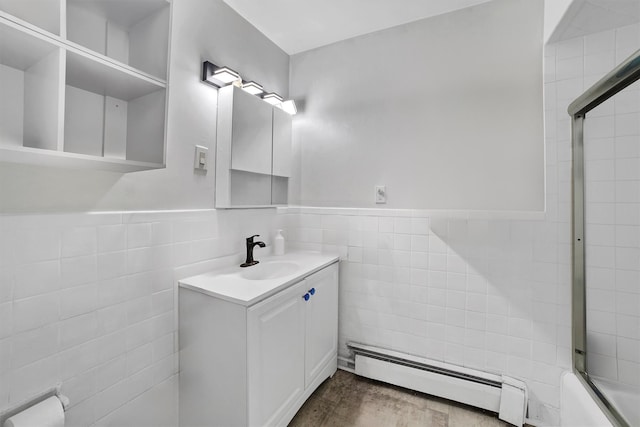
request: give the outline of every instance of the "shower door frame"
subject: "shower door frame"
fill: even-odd
[[[614,426],[629,427],[628,423],[589,377],[588,370],[586,316],[585,224],[585,196],[584,159],[584,123],[587,113],[640,79],[640,49],[596,83],[569,105],[568,112],[572,119],[572,257],[572,359],[574,372]]]

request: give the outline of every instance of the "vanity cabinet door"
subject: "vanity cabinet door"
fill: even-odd
[[[304,280],[298,284],[248,309],[247,319],[249,426],[270,426],[277,423],[303,393],[305,384],[304,377],[304,321],[306,304],[303,297],[306,292]]]
[[[336,263],[310,276],[304,282],[308,293],[313,289],[313,294],[305,304],[306,319],[305,324],[305,387],[309,386],[325,366],[330,359],[335,357],[337,350],[338,318],[338,264]]]

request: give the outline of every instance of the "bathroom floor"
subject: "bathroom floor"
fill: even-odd
[[[334,376],[323,383],[312,395],[302,407],[290,423],[288,427],[348,427],[352,426],[373,427],[407,427],[411,426],[432,427],[489,427],[510,425],[499,420],[495,414],[455,403],[442,399],[358,376],[339,369]]]

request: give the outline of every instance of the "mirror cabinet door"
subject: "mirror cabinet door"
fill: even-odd
[[[291,146],[292,132],[292,116],[237,87],[229,86],[218,90],[218,119],[216,161],[216,208],[227,208],[257,206],[286,205],[288,198],[288,183],[292,168],[292,150]]]
[[[271,175],[272,171],[271,159],[272,155],[272,106],[257,97],[239,89],[235,89],[232,116],[232,140],[231,169],[260,174]]]
[[[286,205],[288,201],[288,184],[292,169],[292,116],[280,109],[274,107],[273,112],[273,167],[272,178],[271,203],[275,205]]]
[[[231,188],[230,193],[232,206],[262,206],[271,204],[272,144],[272,106],[257,97],[235,87],[232,117],[231,174]]]

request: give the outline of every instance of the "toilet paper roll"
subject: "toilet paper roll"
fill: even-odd
[[[57,397],[53,396],[41,402],[7,419],[4,423],[4,427],[64,427],[65,419],[64,410],[61,402]]]

